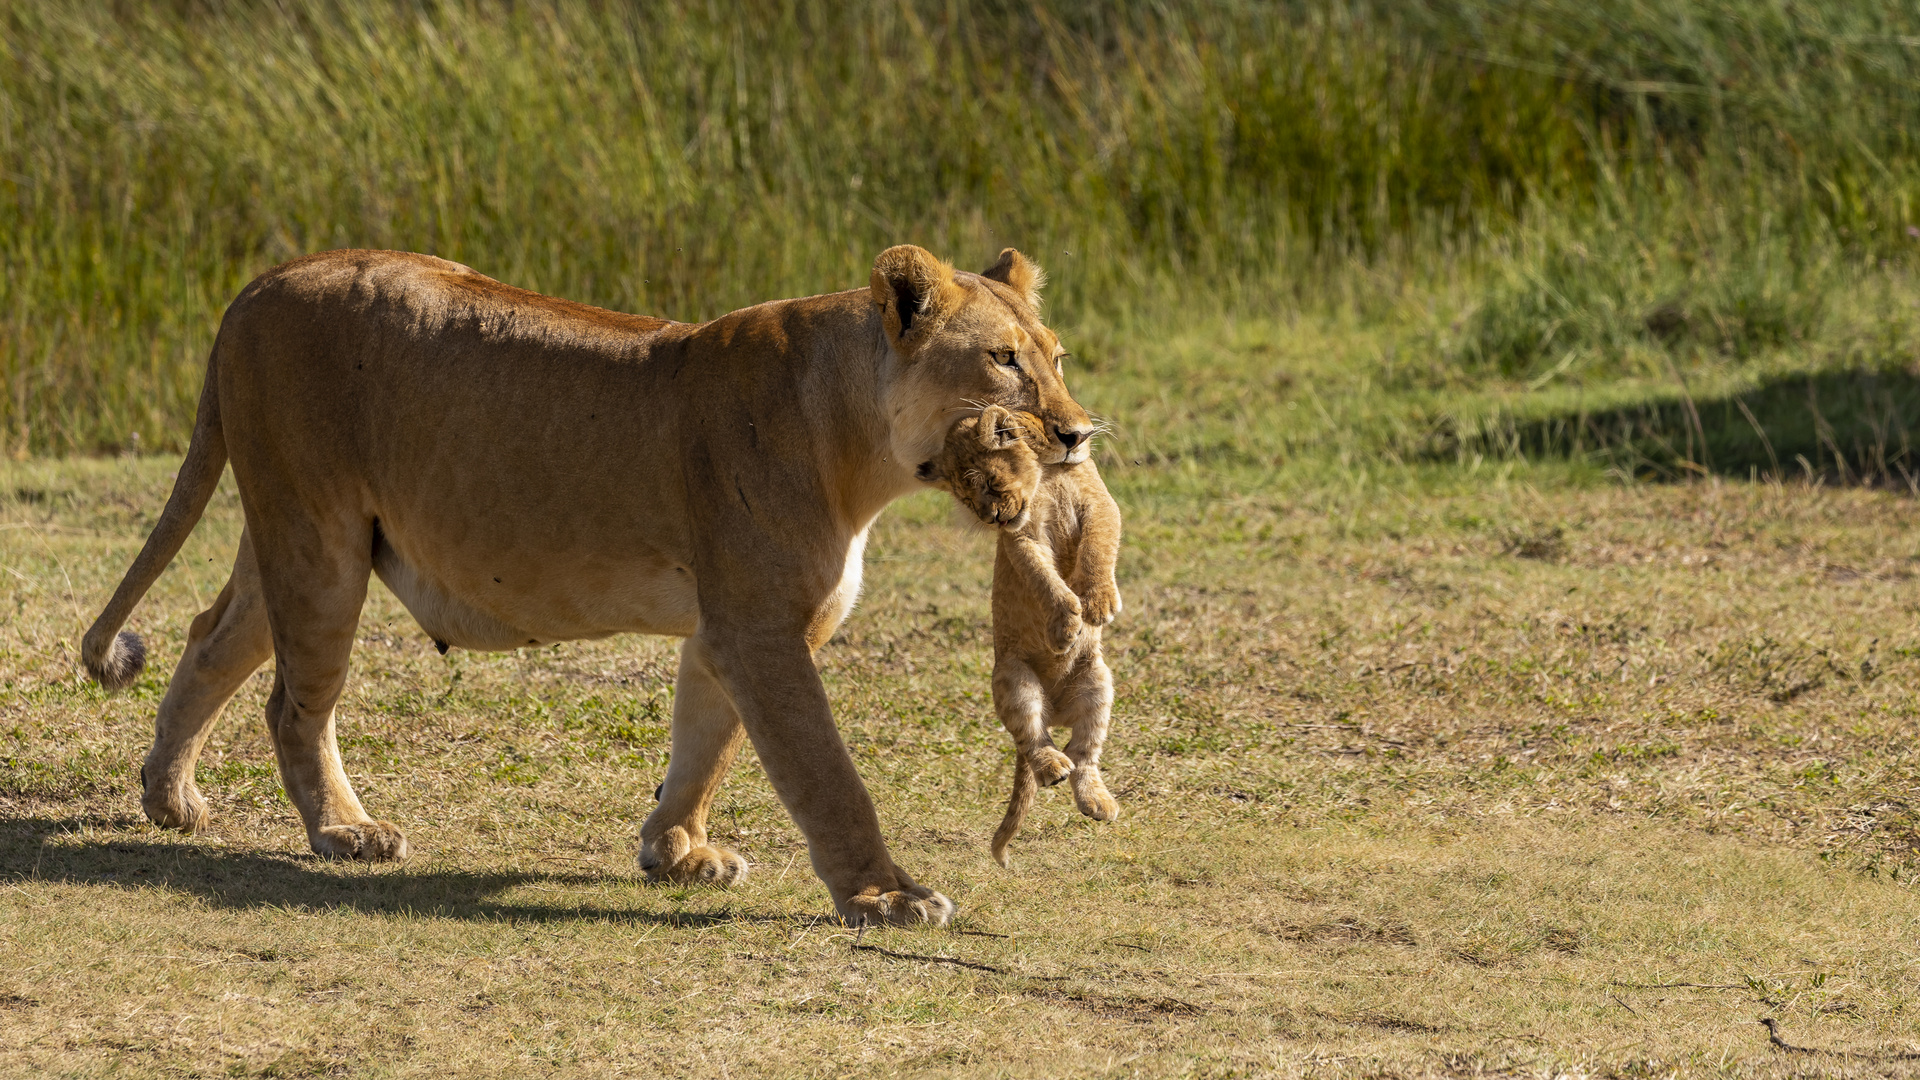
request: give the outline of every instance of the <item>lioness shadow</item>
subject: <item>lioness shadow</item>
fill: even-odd
[[[443,869],[412,871],[403,865],[383,873],[345,874],[318,858],[253,851],[228,851],[149,834],[50,844],[46,840],[72,833],[73,819],[29,818],[0,821],[0,877],[119,888],[162,887],[190,893],[222,907],[349,908],[358,911],[477,921],[530,922],[596,921],[691,928],[729,923],[788,921],[785,916],[737,912],[730,907],[713,912],[675,910],[669,903],[629,907],[592,903],[527,903],[497,899],[506,891],[528,885],[569,886],[617,885],[641,893],[645,886],[628,877],[602,872],[531,872]]]
[[[1905,367],[1885,366],[1778,377],[1741,394],[1696,398],[1680,392],[1664,399],[1604,410],[1571,410],[1544,416],[1506,416],[1465,435],[1442,427],[1429,436],[1421,456],[1436,458],[1478,453],[1493,456],[1587,457],[1639,478],[1670,479],[1712,473],[1742,477],[1815,480],[1884,486],[1920,493],[1920,462],[1914,454],[1911,434],[1920,428],[1920,374]]]

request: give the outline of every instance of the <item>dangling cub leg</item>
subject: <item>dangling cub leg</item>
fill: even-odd
[[[992,686],[995,708],[1001,721],[1013,738],[1020,754],[1031,766],[1036,782],[1050,787],[1066,778],[1073,770],[1073,761],[1055,747],[1048,730],[1048,696],[1041,680],[1027,663],[1008,655],[996,661]]]
[[[1099,759],[1109,727],[1113,690],[1110,670],[1096,651],[1090,661],[1077,665],[1063,682],[1055,707],[1055,725],[1073,728],[1066,755],[1072,762],[1072,788],[1077,805],[1082,813],[1097,820],[1110,821],[1119,817],[1117,803],[1105,787],[1100,773]]]

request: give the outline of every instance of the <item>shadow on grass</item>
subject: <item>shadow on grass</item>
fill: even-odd
[[[1607,410],[1574,410],[1541,417],[1502,416],[1467,434],[1443,424],[1420,450],[1423,457],[1585,457],[1639,478],[1670,479],[1714,473],[1740,477],[1790,479],[1887,486],[1920,494],[1920,460],[1913,451],[1912,434],[1920,428],[1920,373],[1907,367],[1885,366],[1781,377],[1738,395],[1694,399],[1676,387],[1675,396]]]
[[[443,870],[413,872],[403,866],[379,873],[344,874],[322,858],[217,848],[159,838],[124,837],[51,845],[44,841],[73,832],[73,818],[25,818],[0,821],[0,879],[43,881],[124,888],[161,887],[187,892],[224,907],[347,908],[359,911],[478,921],[523,922],[594,921],[693,928],[732,923],[789,922],[788,916],[740,912],[727,907],[715,912],[677,910],[664,894],[657,905],[622,907],[591,903],[507,903],[494,898],[511,889],[532,885],[575,887],[621,885],[640,893],[649,888],[633,878],[604,872]],[[667,886],[667,894],[698,887]]]

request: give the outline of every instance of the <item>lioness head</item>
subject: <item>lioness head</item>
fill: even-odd
[[[869,278],[872,300],[881,311],[884,337],[899,363],[886,395],[894,452],[908,465],[931,460],[939,450],[955,416],[974,413],[990,406],[1031,414],[1041,423],[1045,438],[1035,449],[1044,463],[1075,462],[1086,459],[1094,427],[1089,416],[1068,393],[1061,374],[1064,349],[1036,312],[1042,271],[1014,249],[1005,249],[993,266],[980,274],[957,271],[917,246],[899,245],[879,254]]]
[[[917,468],[917,477],[950,493],[985,523],[1020,529],[1026,524],[1029,507],[1041,476],[1038,458],[1031,444],[1043,443],[1047,437],[1038,420],[1025,413],[1014,414],[998,406],[990,406],[977,417],[964,418],[953,426],[937,456]]]

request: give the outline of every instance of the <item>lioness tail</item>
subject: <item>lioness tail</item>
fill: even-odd
[[[1004,817],[993,838],[991,852],[997,863],[1004,868],[1010,866],[1006,848],[1018,832],[1025,815],[1032,804],[1037,786],[1035,774],[1024,753],[1016,749],[1014,762],[1012,790]]]
[[[133,682],[145,665],[146,649],[138,635],[120,631],[133,609],[168,565],[198,522],[217,485],[227,461],[215,377],[218,342],[210,358],[190,444],[168,501],[156,525],[113,596],[82,640],[81,659],[88,673],[108,691],[120,690]]]

